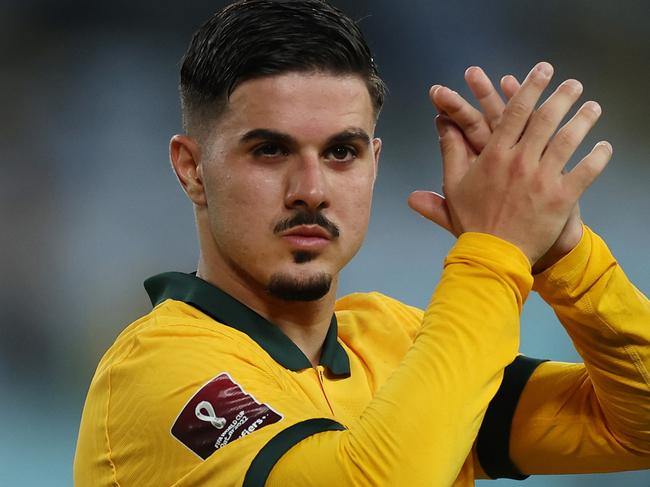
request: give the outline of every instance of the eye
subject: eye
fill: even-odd
[[[348,146],[338,146],[334,147],[327,152],[326,155],[331,155],[331,159],[332,159],[338,162],[345,162],[356,159],[357,155],[357,151],[353,148]]]
[[[288,155],[288,151],[280,145],[273,143],[265,143],[257,147],[253,152],[254,155],[260,157],[270,157],[268,158],[284,156]]]

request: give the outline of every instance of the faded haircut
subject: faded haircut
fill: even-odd
[[[231,4],[215,14],[196,31],[183,58],[180,76],[180,90],[183,126],[186,133],[201,136],[226,109],[228,98],[240,83],[252,79],[292,72],[319,72],[337,75],[357,75],[365,82],[372,100],[375,118],[379,115],[387,91],[385,84],[380,78],[369,48],[357,24],[338,9],[321,0],[242,0]]]

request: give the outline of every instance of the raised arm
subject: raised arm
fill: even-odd
[[[546,302],[552,306],[585,364],[543,364],[533,376],[513,421],[512,457],[522,470],[531,473],[598,472],[650,468],[650,300],[629,281],[603,241],[586,226],[582,240],[574,250],[552,267],[535,277],[535,288]],[[547,462],[539,462],[540,455],[546,458]],[[537,418],[532,423],[525,418]]]
[[[584,364],[544,363],[537,368],[526,384],[514,414],[501,410],[492,412],[513,418],[508,427],[510,433],[509,458],[503,461],[524,474],[541,473],[584,473],[650,468],[650,381],[648,357],[650,353],[650,306],[646,297],[629,282],[602,240],[581,223],[577,205],[562,233],[553,246],[536,265],[535,289],[552,306],[584,360]],[[477,110],[456,93],[446,88],[433,87],[432,99],[441,114],[456,124],[464,133],[468,152],[478,154],[484,149],[503,112],[503,103],[487,76],[479,68],[470,68],[465,75],[469,86],[480,103],[482,111]],[[445,209],[447,204],[435,196],[420,195],[416,201],[424,207]],[[515,79],[509,76],[502,79],[501,86],[506,97],[510,97],[520,88]],[[499,407],[496,400],[491,408]],[[493,477],[501,472],[492,471]]]

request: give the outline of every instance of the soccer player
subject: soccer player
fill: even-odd
[[[470,486],[477,477],[523,477],[530,474],[609,471],[650,467],[650,303],[627,279],[601,239],[580,223],[576,201],[607,164],[612,147],[601,142],[569,173],[562,169],[598,117],[598,105],[590,101],[554,134],[581,91],[576,81],[563,82],[538,110],[533,109],[553,75],[549,63],[537,64],[520,86],[511,77],[503,83],[509,102],[504,106],[485,74],[474,68],[467,77],[483,108],[481,113],[445,87],[433,88],[444,167],[444,196],[418,191],[410,198],[411,207],[458,235],[427,310],[421,311],[378,293],[356,294],[335,300],[339,273],[360,247],[367,227],[381,144],[373,133],[386,91],[358,27],[336,9],[318,0],[287,1],[251,0],[233,4],[215,15],[195,34],[181,68],[181,96],[185,134],[172,137],[170,154],[175,174],[194,207],[201,252],[195,275],[168,271],[144,282],[155,308],[123,331],[98,365],[84,408],[74,465],[76,485],[273,486]],[[519,314],[533,285],[553,307],[585,361],[583,365],[546,362],[518,356]]]

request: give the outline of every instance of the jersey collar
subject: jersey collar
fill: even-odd
[[[220,323],[238,330],[246,334],[256,342],[277,362],[289,370],[296,371],[312,367],[311,363],[299,348],[276,326],[225,292],[192,274],[176,272],[168,272],[153,276],[143,283],[154,307],[167,299],[171,299],[184,302],[202,311]],[[349,357],[337,339],[338,327],[336,317],[333,314],[321,353],[320,364],[326,366],[334,376],[350,377]]]

